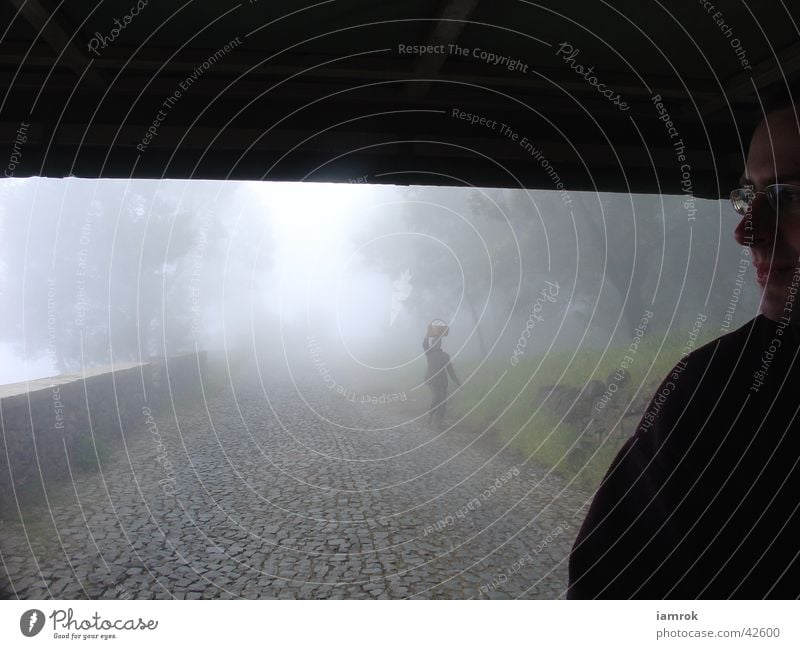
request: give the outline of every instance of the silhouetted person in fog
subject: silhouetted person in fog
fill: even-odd
[[[438,429],[443,427],[448,386],[448,373],[457,386],[460,386],[460,382],[456,376],[448,354],[441,349],[441,336],[433,337],[426,336],[423,340],[423,348],[425,352],[428,365],[426,380],[432,392],[432,401],[429,416],[429,423],[433,423]]]
[[[679,362],[662,383],[636,431],[617,455],[601,484],[574,545],[570,559],[569,598],[793,599],[800,597],[800,403],[800,128],[793,104],[785,102],[766,112],[751,141],[741,188],[731,192],[731,203],[742,219],[733,234],[757,270],[756,280],[763,290],[760,315],[738,329],[694,351]]]

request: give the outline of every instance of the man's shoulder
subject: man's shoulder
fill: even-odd
[[[682,361],[696,369],[708,366],[712,361],[716,364],[725,365],[735,365],[738,359],[745,351],[763,338],[771,323],[764,315],[759,315],[738,328],[704,344],[688,354]]]
[[[725,384],[731,387],[746,375],[749,382],[752,378],[753,365],[774,336],[775,324],[764,316],[759,315],[738,328],[706,343],[682,357],[664,379],[662,386],[674,387],[675,396],[681,399],[688,399],[703,393],[717,394]]]
[[[771,336],[771,322],[763,316],[758,316],[737,329],[711,341],[682,357],[663,380],[638,426],[635,436],[653,452],[667,441],[673,449],[683,449],[685,445],[709,419],[725,418],[735,411],[734,406],[744,398],[753,378],[753,365],[757,356],[762,353],[764,340]]]

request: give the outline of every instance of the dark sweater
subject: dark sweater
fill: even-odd
[[[800,421],[796,416],[800,400],[800,335],[797,330],[760,316],[743,327],[689,354],[663,381],[633,437],[623,446],[602,482],[576,540],[570,559],[569,598],[718,599],[797,598],[800,594]]]
[[[450,361],[450,356],[442,350],[440,345],[430,345],[428,337],[423,339],[423,346],[426,356],[428,367],[425,379],[432,388],[440,390],[446,390],[448,386],[448,374],[457,385],[460,383],[457,377]]]

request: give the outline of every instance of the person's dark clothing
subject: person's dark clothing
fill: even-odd
[[[663,381],[633,437],[622,447],[600,486],[576,540],[569,561],[569,598],[713,599],[797,598],[800,593],[800,426],[796,417],[800,400],[800,332],[760,316],[743,327],[687,355]]]
[[[428,419],[440,426],[444,420],[448,385],[448,373],[456,384],[459,383],[447,353],[442,350],[440,344],[430,345],[427,336],[423,341],[423,348],[425,352],[428,365],[427,373],[425,379],[432,391],[432,401]]]

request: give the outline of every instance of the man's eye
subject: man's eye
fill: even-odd
[[[779,204],[786,206],[792,206],[800,204],[800,187],[783,187],[777,193],[777,200]]]

